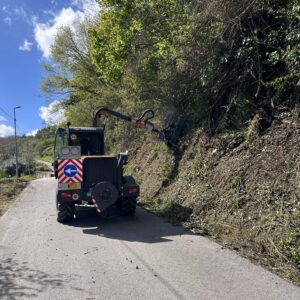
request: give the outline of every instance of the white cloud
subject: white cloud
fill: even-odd
[[[47,106],[44,106],[40,107],[40,117],[44,120],[47,125],[52,125],[60,123],[65,121],[65,113],[63,109],[58,106],[60,106],[60,102],[56,100],[57,101],[54,101]]]
[[[53,44],[56,35],[59,29],[65,26],[69,26],[72,28],[76,22],[83,20],[83,13],[80,11],[76,11],[69,7],[70,8],[63,8],[58,15],[53,18],[49,23],[36,23],[34,30],[35,39],[38,45],[38,47],[42,52],[44,57],[49,58],[51,50],[51,45]]]
[[[25,39],[22,45],[19,46],[19,50],[22,51],[29,51],[30,53],[33,43],[30,42],[26,39]]]
[[[22,6],[14,7],[5,5],[1,7],[2,12],[7,16],[3,19],[5,23],[6,23],[9,25],[11,24],[13,20],[19,19],[25,21],[27,24],[32,25],[32,23],[31,19],[29,15],[26,11]]]
[[[5,6],[5,5],[1,7],[1,10],[5,16],[3,18],[4,23],[8,24],[6,25],[11,25],[12,23],[11,13],[8,7],[9,6]]]
[[[96,14],[99,12],[100,8],[99,4],[94,0],[73,0],[72,3],[72,5],[79,8],[85,12],[85,14],[89,15],[91,16]]]
[[[8,25],[11,25],[12,21],[11,17],[6,17],[2,20]]]
[[[2,116],[0,116],[0,122],[2,122],[6,121],[6,118]]]
[[[68,26],[73,30],[75,30],[76,24],[83,21],[87,15],[90,17],[97,14],[99,11],[99,6],[95,0],[79,0],[72,2],[73,7],[64,8],[55,15],[52,19],[45,23],[38,22],[38,19],[35,17],[32,18],[34,25],[34,34],[39,50],[42,51],[44,57],[49,59],[51,52],[51,45],[54,43],[56,34],[57,34],[60,28]]]
[[[56,15],[54,11],[52,10],[43,10],[43,14],[48,15],[52,17],[55,17]],[[33,19],[33,20],[37,20],[34,16]],[[33,23],[35,23],[34,21]]]
[[[9,7],[5,5],[3,6],[2,6],[1,10],[5,13],[9,14],[10,13],[8,8]]]
[[[27,19],[27,14],[25,10],[23,9],[25,8],[20,7],[19,8],[15,8],[14,11],[15,15],[21,17],[25,19]]]
[[[5,137],[14,135],[14,128],[10,126],[8,126],[4,124],[0,124],[0,137]]]
[[[36,129],[31,131],[27,133],[26,132],[26,136],[35,136],[39,130],[40,129]]]

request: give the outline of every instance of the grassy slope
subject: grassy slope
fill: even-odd
[[[223,134],[210,138],[200,129],[196,130],[184,140],[175,155],[160,142],[144,143],[131,157],[127,172],[134,174],[141,185],[141,201],[143,205],[167,217],[174,223],[181,223],[199,233],[208,235],[230,248],[237,250],[244,256],[248,257],[297,284],[300,284],[300,184],[300,158],[299,154],[300,136],[300,123],[297,115],[289,113],[275,119],[271,127],[262,136],[255,132],[255,124],[251,124],[248,131]]]
[[[22,179],[16,180],[12,178],[8,178],[0,179],[0,216],[4,214],[6,210],[7,210],[17,197],[27,185],[31,178],[27,177],[23,177]]]

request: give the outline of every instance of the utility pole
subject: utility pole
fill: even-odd
[[[18,148],[17,139],[16,122],[16,111],[15,113],[16,109],[18,109],[22,107],[20,106],[16,106],[18,107],[14,107],[14,121],[15,137],[15,152],[16,168],[16,178],[20,177],[19,176],[18,163]]]

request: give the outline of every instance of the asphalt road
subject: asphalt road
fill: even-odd
[[[196,235],[180,227],[174,227],[163,220],[138,208],[136,217],[128,219],[117,217],[106,219],[100,217],[93,211],[81,211],[79,218],[69,225],[63,225],[56,222],[56,212],[54,203],[56,182],[52,177],[33,181],[21,195],[15,204],[0,220],[0,299],[133,299],[273,299],[300,299],[300,289],[242,258],[207,239]]]

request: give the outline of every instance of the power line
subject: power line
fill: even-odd
[[[12,119],[15,119],[9,114],[0,106],[0,110],[7,116]]]

